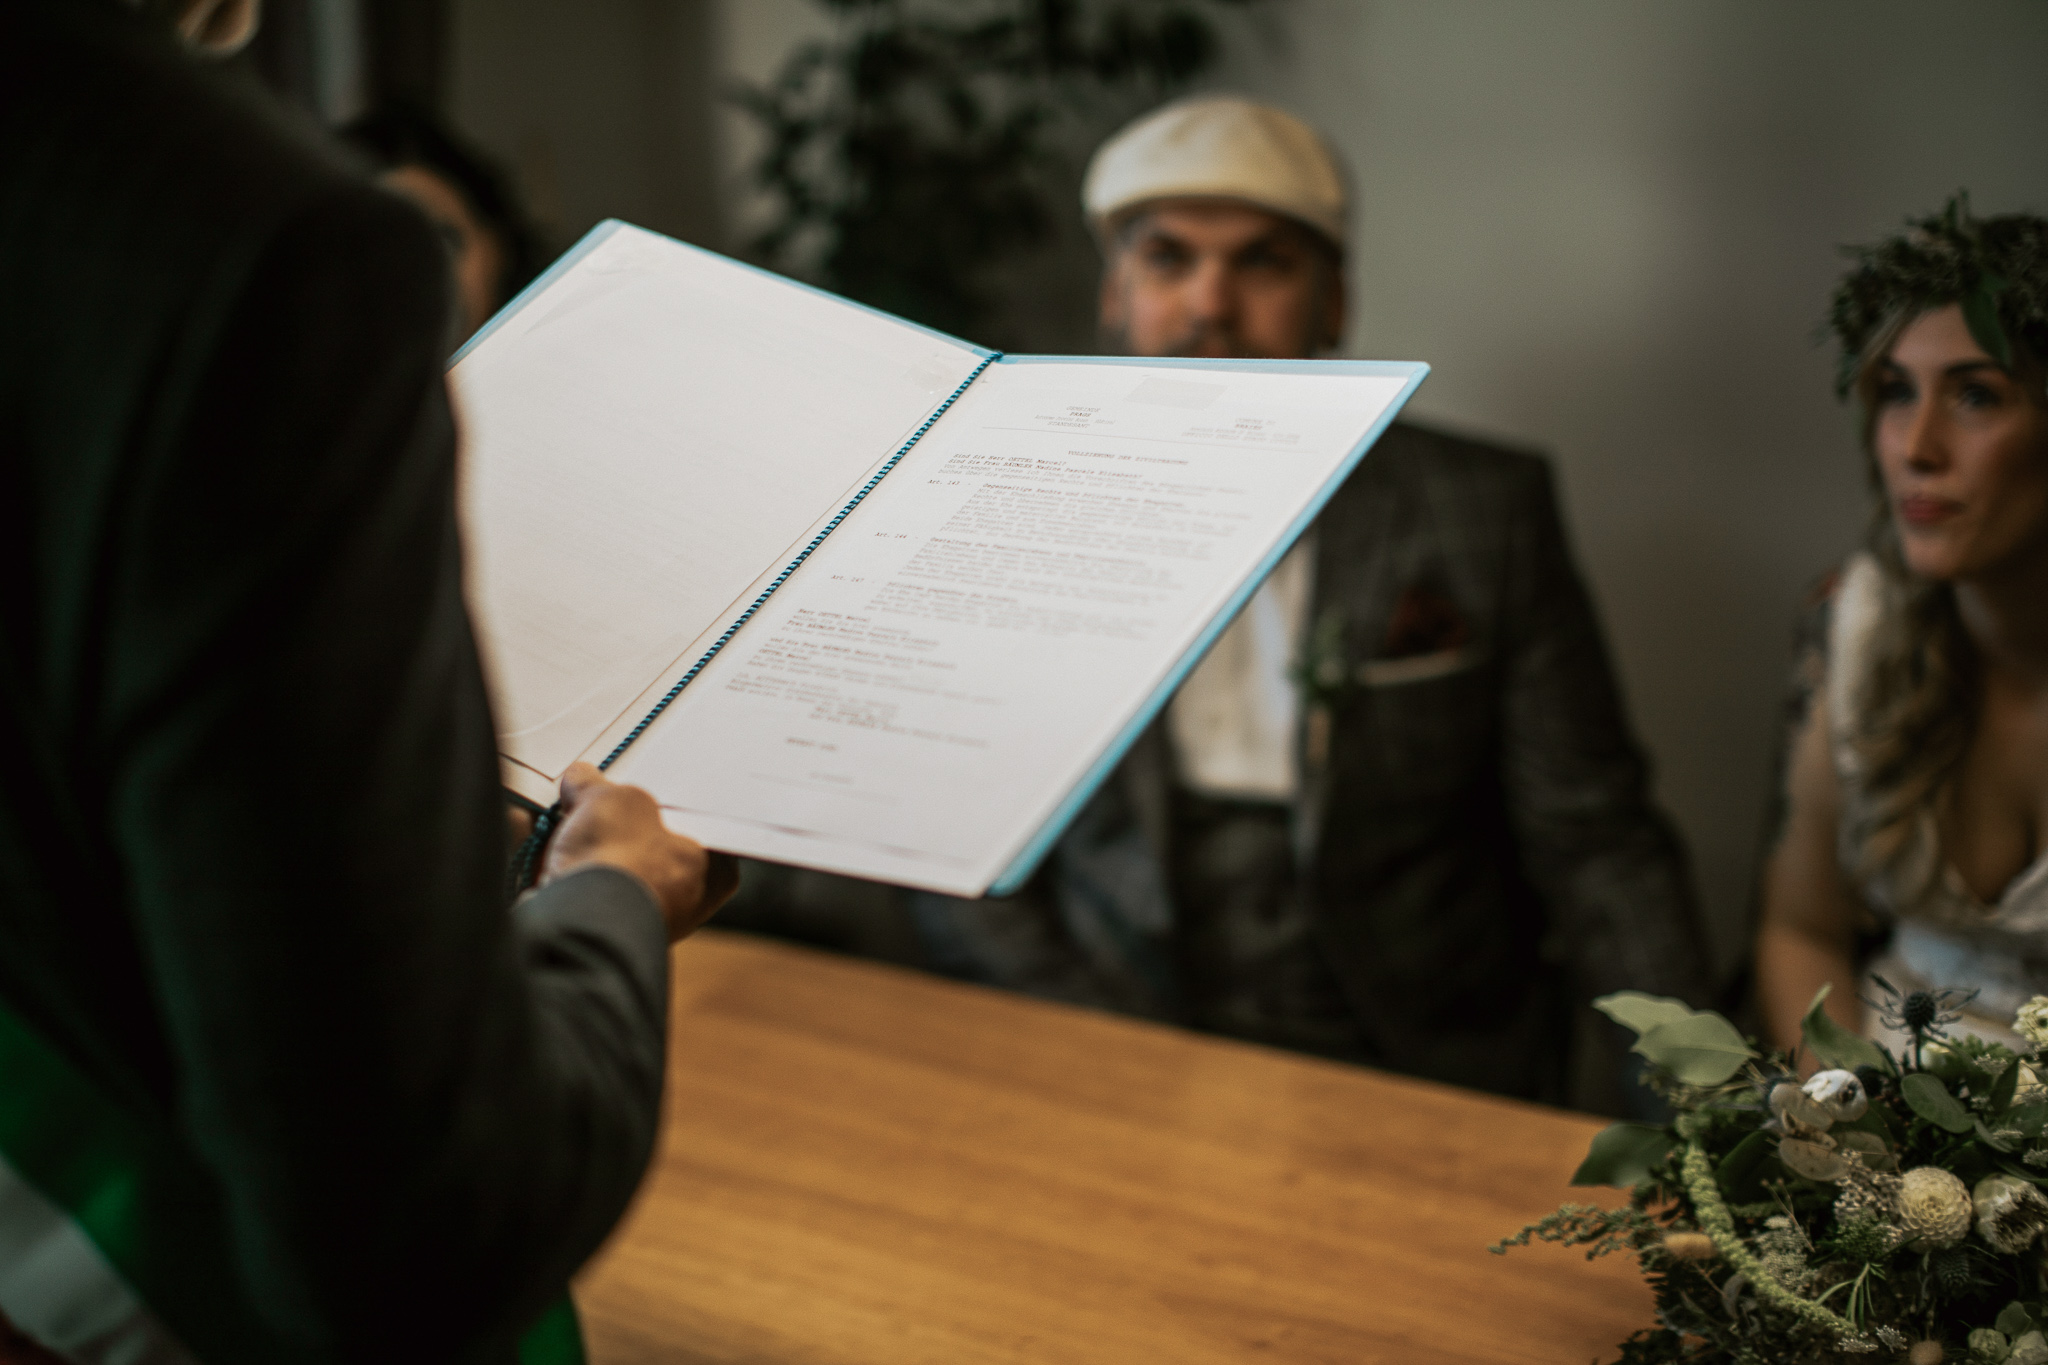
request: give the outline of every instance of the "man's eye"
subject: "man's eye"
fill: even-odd
[[[1142,254],[1142,258],[1147,265],[1153,269],[1163,271],[1173,271],[1185,268],[1188,262],[1188,253],[1174,246],[1163,244],[1156,244],[1146,248]]]

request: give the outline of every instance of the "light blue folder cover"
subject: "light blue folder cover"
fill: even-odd
[[[899,449],[665,693],[599,765],[609,766],[635,741],[889,472],[990,365],[1081,364],[1395,377],[1403,381],[1401,389],[1291,525],[1078,782],[984,893],[996,897],[1020,890],[1054,844],[1234,618],[1356,468],[1430,372],[1425,363],[1351,360],[1267,360],[1011,355],[1001,354],[742,262],[734,262],[786,284],[795,283],[822,296],[946,340],[982,358],[967,379],[942,401]],[[454,365],[508,319],[535,300],[568,269],[627,224],[611,218],[593,228],[481,328],[449,360]]]

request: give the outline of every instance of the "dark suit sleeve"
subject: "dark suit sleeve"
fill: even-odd
[[[1531,462],[1515,515],[1508,580],[1510,605],[1505,622],[1503,768],[1510,809],[1529,872],[1551,909],[1553,940],[1561,945],[1579,993],[1586,998],[1621,989],[1637,989],[1705,1004],[1707,985],[1704,947],[1682,848],[1670,824],[1649,798],[1647,766],[1629,731],[1625,710],[1591,602],[1571,560],[1547,466]]]
[[[266,235],[180,353],[198,360],[192,375],[166,374],[161,423],[125,490],[105,593],[104,791],[159,1012],[176,1061],[178,1118],[219,1179],[250,1294],[287,1332],[352,1359],[454,1360],[497,1352],[555,1296],[619,1215],[647,1162],[657,1121],[666,999],[666,943],[657,908],[639,881],[611,869],[580,872],[507,911],[499,891],[507,845],[490,715],[461,593],[453,439],[441,372],[445,269],[426,225],[396,198],[349,186]]]

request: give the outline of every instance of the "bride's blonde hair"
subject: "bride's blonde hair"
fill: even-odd
[[[2042,357],[2048,356],[2048,220],[2027,214],[1974,219],[1962,194],[1937,215],[1909,223],[1907,232],[1852,252],[1859,263],[1835,291],[1829,324],[1842,348],[1837,390],[1860,401],[1865,460],[1877,506],[1866,542],[1880,570],[1885,590],[1846,736],[1859,766],[1860,799],[1849,808],[1846,836],[1860,876],[1887,876],[1904,897],[1918,896],[1940,869],[1930,820],[1964,758],[1978,719],[1981,665],[1959,613],[1953,584],[1920,578],[1908,569],[1875,455],[1874,436],[1885,363],[1904,328],[1928,311],[1959,304],[1974,339],[2044,405]]]

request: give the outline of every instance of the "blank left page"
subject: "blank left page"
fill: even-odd
[[[977,366],[972,347],[640,229],[618,224],[577,262],[488,334],[450,370],[459,423],[470,599],[494,696],[503,755],[549,778],[559,774],[767,569],[787,558],[815,522],[845,500]]]

